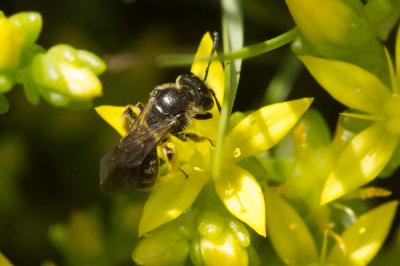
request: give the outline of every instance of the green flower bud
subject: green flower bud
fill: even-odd
[[[106,68],[106,63],[105,65],[104,61],[94,54],[90,52],[83,50],[77,50],[76,54],[81,64],[90,69],[97,75],[99,75],[104,72]]]
[[[102,95],[102,87],[100,82],[96,75],[104,70],[104,63],[96,56],[86,51],[79,50],[79,51],[68,45],[58,45],[53,47],[45,54],[40,54],[36,55],[31,66],[32,75],[34,81],[41,89],[43,96],[49,98],[53,104],[54,97],[48,97],[51,91],[64,96],[63,98],[72,98],[79,101],[87,101],[95,97]],[[55,97],[58,99],[61,97]]]
[[[228,227],[229,227],[232,233],[236,238],[241,246],[244,247],[248,247],[250,244],[250,236],[248,231],[245,225],[239,221],[234,219],[231,219],[228,223]]]
[[[11,74],[7,74],[3,73],[5,74],[0,74],[0,93],[4,93],[10,91],[13,86],[15,83],[15,79]]]
[[[204,262],[202,257],[200,241],[198,240],[192,242],[190,250],[190,258],[192,263],[197,266],[202,265],[204,265]]]
[[[0,70],[7,69],[15,69],[18,65],[20,61],[22,49],[26,37],[22,29],[6,18],[0,18]]]
[[[25,49],[29,48],[30,47],[34,44],[38,37],[41,31],[42,27],[42,18],[40,14],[36,12],[20,12],[10,17],[9,20],[11,21],[20,28],[21,28],[25,35],[24,48]]]
[[[189,243],[187,239],[179,233],[178,228],[170,226],[158,229],[150,233],[139,241],[132,253],[132,258],[135,263],[139,265],[180,265],[184,264],[189,253]]]
[[[69,63],[74,64],[78,64],[77,55],[76,50],[72,47],[68,45],[63,44],[59,44],[49,49],[47,54],[49,55],[57,61]]]
[[[198,225],[198,231],[201,236],[208,239],[213,239],[219,236],[224,229],[225,225],[225,222],[223,217],[217,213],[215,212],[209,211],[205,211],[200,215]]]
[[[201,241],[201,252],[203,256],[204,265],[244,265],[242,266],[248,265],[248,255],[246,249],[241,246],[235,237],[231,234],[229,230],[226,230],[213,240],[204,238]]]

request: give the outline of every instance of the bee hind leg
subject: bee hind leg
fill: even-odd
[[[122,115],[122,122],[125,129],[128,130],[131,125],[136,121],[139,115],[143,110],[144,109],[144,105],[141,103],[139,102],[135,105],[127,105]]]

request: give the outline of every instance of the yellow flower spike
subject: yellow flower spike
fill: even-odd
[[[233,265],[248,265],[248,255],[246,251],[239,243],[233,235],[227,230],[222,233],[217,238],[212,240],[204,238],[201,239],[200,244],[201,253],[203,257],[204,264],[208,266]]]
[[[329,175],[324,187],[321,197],[321,205],[328,203],[357,188],[367,183],[376,177],[385,166],[390,159],[398,142],[398,137],[388,134],[383,123],[374,123],[373,125],[364,130],[353,138],[341,153],[335,166]]]
[[[7,18],[3,17],[4,18],[0,18],[0,70],[4,69],[8,69],[17,67],[18,63],[19,63],[23,44],[25,40],[25,35],[22,29],[13,23]]]
[[[313,99],[311,98],[305,98],[301,99],[274,104],[262,108],[250,114],[236,125],[228,135],[226,139],[227,146],[232,152],[235,159],[239,160],[257,154],[270,148],[279,142],[289,132],[312,103]]]
[[[232,214],[255,230],[259,234],[265,237],[266,235],[265,218],[265,204],[264,197],[260,185],[250,173],[238,166],[232,162],[227,162],[224,166],[225,171],[223,175],[224,176],[214,177],[214,181],[217,193],[227,208]]]
[[[164,177],[160,177],[158,182],[154,188],[145,204],[139,226],[139,237],[178,217],[191,206],[203,187],[209,179],[209,174],[203,172],[201,168],[183,167],[184,171],[189,175],[186,178],[181,171],[173,172]]]
[[[126,106],[116,106],[105,105],[101,106],[95,107],[95,111],[99,114],[99,116],[103,119],[112,127],[122,136],[126,135],[126,130],[124,126],[123,115],[124,110],[125,112]],[[140,111],[137,107],[133,106],[130,106],[130,107],[134,113],[138,115]]]
[[[318,0],[286,0],[289,10],[304,36],[313,43],[332,43],[341,45],[347,42],[346,38],[352,29],[351,27],[356,27],[356,25],[352,25],[353,20],[358,17],[353,11],[353,10],[341,1],[335,0],[326,0],[322,1]]]
[[[337,243],[335,246],[329,256],[327,264],[332,265],[367,265],[380,249],[389,231],[398,205],[398,201],[391,201],[380,206],[360,216],[354,224],[347,228],[341,236],[343,243],[342,249]],[[376,224],[378,220],[380,224]]]
[[[201,41],[195,56],[194,61],[191,68],[191,72],[196,75],[202,79],[204,78],[205,73],[208,62],[207,58],[211,57],[209,56],[212,49],[213,43],[210,33],[206,33],[203,37]],[[206,83],[210,89],[211,88],[214,91],[219,102],[222,106],[223,101],[224,91],[224,70],[222,65],[220,61],[216,60],[211,63]],[[208,120],[195,120],[192,122],[192,126],[200,135],[208,137],[214,140],[216,139],[216,137],[219,119],[219,114],[215,104],[215,106],[211,111],[213,118]],[[209,130],[214,129],[216,130]]]
[[[382,113],[382,107],[389,97],[391,96],[390,91],[378,78],[369,72],[357,66],[344,62],[334,60],[330,60],[311,56],[300,56],[300,58],[313,76],[324,89],[333,97],[340,102],[351,108],[357,109],[369,113]]]

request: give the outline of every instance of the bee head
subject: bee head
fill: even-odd
[[[211,89],[198,77],[192,73],[186,74],[178,76],[176,83],[177,86],[188,91],[192,97],[193,103],[193,109],[197,112],[201,112],[211,110],[214,105],[213,93]]]

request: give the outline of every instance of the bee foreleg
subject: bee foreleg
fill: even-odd
[[[191,140],[195,142],[209,141],[212,146],[215,146],[213,142],[210,138],[198,135],[194,133],[178,133],[173,135],[175,136],[180,139],[180,140],[185,141]]]

